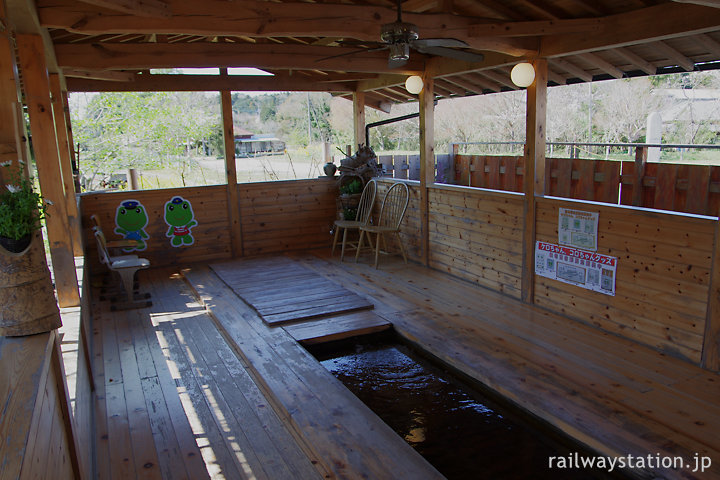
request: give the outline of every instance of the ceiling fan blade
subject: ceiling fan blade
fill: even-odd
[[[367,53],[379,51],[389,48],[387,45],[382,47],[375,48],[369,49],[358,49],[350,52],[346,52],[339,54],[331,56],[326,57],[316,60],[316,62],[319,62],[340,57],[352,55],[363,53]]]
[[[484,59],[484,55],[465,51],[442,47],[423,47],[417,48],[416,44],[411,46],[421,53],[446,57],[468,62],[482,62]]]
[[[430,47],[453,47],[466,48],[470,46],[467,43],[461,40],[449,38],[432,38],[428,39],[422,39],[416,40],[412,42],[412,46],[416,46],[421,48]]]

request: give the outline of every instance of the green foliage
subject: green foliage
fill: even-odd
[[[46,205],[41,196],[34,191],[30,180],[24,177],[20,168],[12,176],[11,184],[7,185],[7,190],[0,195],[0,236],[18,240],[41,228],[41,221],[46,215]]]
[[[362,192],[363,187],[362,182],[358,179],[354,179],[346,184],[340,187],[340,193],[344,195],[349,195],[358,194]]]
[[[356,219],[357,213],[357,209],[355,208],[343,208],[342,214],[344,220],[353,221]]]

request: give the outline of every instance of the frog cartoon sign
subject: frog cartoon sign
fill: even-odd
[[[191,232],[191,228],[199,224],[194,218],[194,213],[190,202],[179,196],[175,196],[165,204],[165,221],[169,226],[166,236],[170,238],[172,247],[189,246],[195,242]]]
[[[138,200],[125,200],[117,207],[115,220],[116,224],[115,233],[122,235],[125,240],[135,240],[138,244],[133,247],[124,248],[124,252],[138,251],[142,251],[146,249],[148,244],[144,241],[150,237],[144,230],[148,223],[148,218],[145,207]]]

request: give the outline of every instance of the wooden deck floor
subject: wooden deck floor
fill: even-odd
[[[302,350],[290,334],[301,336],[298,326],[268,327],[253,310],[236,297],[207,266],[195,266],[185,273],[185,280],[170,270],[145,271],[140,283],[152,291],[154,304],[150,309],[110,313],[103,302],[93,301],[93,367],[98,399],[96,413],[98,478],[354,478],[362,473],[374,478],[433,478],[439,475],[372,420],[372,415]],[[323,252],[293,255],[295,261],[373,302],[373,314],[392,322],[398,332],[423,348],[606,456],[681,455],[692,468],[680,470],[654,469],[659,478],[720,478],[720,377],[593,328],[530,307],[434,271],[387,258],[378,271],[365,263],[340,263]],[[695,454],[712,458],[711,471],[692,473]],[[213,316],[198,302],[198,293]]]

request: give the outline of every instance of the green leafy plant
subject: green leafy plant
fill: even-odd
[[[47,216],[47,203],[43,200],[41,195],[35,192],[29,179],[25,178],[22,173],[22,169],[18,168],[17,172],[13,174],[10,184],[6,185],[7,190],[0,194],[0,236],[18,240],[31,234],[41,228],[41,220]]]
[[[353,221],[356,219],[357,213],[357,209],[355,208],[344,208],[343,211],[343,219],[346,220]]]
[[[340,187],[340,193],[344,195],[348,194],[349,195],[361,193],[363,188],[362,182],[358,179],[355,179],[350,182]]]

